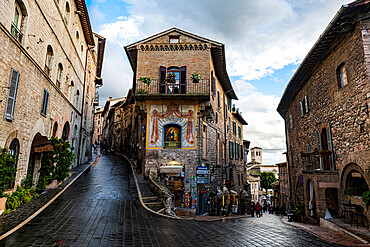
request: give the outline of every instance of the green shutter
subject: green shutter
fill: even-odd
[[[11,71],[10,83],[9,84],[8,95],[6,105],[4,118],[11,121],[12,120],[13,120],[14,115],[14,111],[16,100],[18,86],[19,80],[19,72],[13,69]]]

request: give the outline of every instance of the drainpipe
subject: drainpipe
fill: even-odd
[[[85,95],[85,91],[87,72],[87,67],[88,53],[92,48],[93,50],[94,46],[90,46],[86,51],[85,65],[84,76],[83,88],[82,99],[81,119],[80,126],[80,135],[78,149],[77,166],[80,165],[80,159],[81,151],[82,133],[83,125],[84,113]]]

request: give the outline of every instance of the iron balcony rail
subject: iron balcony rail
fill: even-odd
[[[210,95],[210,80],[202,79],[197,82],[193,82],[193,80],[189,79],[185,80],[185,83],[181,83],[177,79],[176,82],[169,82],[157,79],[151,79],[149,83],[145,83],[141,80],[137,78],[136,84],[136,88],[135,95],[173,95],[177,94],[182,95]]]
[[[22,36],[23,36],[22,34],[15,24],[12,21],[11,28],[11,32],[13,36],[17,41],[21,43],[22,41]]]

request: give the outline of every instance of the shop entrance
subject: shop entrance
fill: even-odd
[[[206,195],[207,195],[205,190],[200,190],[199,193],[199,205],[198,214],[201,215],[205,214],[207,210],[206,205],[206,201],[207,197]]]
[[[173,193],[174,197],[174,207],[183,207],[184,203],[184,183],[183,166],[177,165],[166,165],[160,167],[160,176],[162,183],[164,183],[169,190]]]

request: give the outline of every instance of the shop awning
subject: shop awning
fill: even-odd
[[[31,153],[39,153],[53,151],[53,146],[51,142],[46,136],[42,136],[41,134],[37,133],[32,143],[31,149]]]
[[[160,173],[181,173],[183,170],[183,166],[175,165],[169,165],[165,166],[161,166],[160,169]]]

